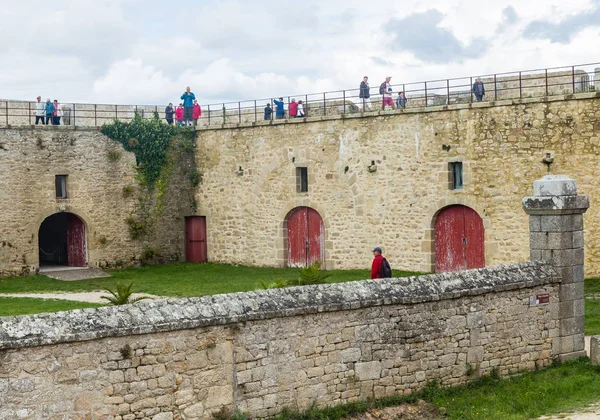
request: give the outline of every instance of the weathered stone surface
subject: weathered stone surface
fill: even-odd
[[[253,417],[273,416],[284,406],[306,408],[313,404],[330,405],[379,395],[404,394],[423,387],[433,377],[448,385],[468,382],[467,362],[484,374],[496,367],[503,374],[550,365],[552,356],[565,357],[579,354],[577,320],[573,318],[569,337],[561,336],[558,276],[552,268],[540,263],[524,263],[509,266],[402,279],[391,279],[302,287],[160,302],[24,317],[0,318],[0,326],[3,339],[0,368],[0,417],[13,418],[22,407],[22,397],[32,396],[31,413],[38,413],[44,407],[52,407],[55,417],[88,418],[101,412],[124,419],[151,418],[162,420],[208,417],[223,409],[245,411]],[[529,308],[529,296],[548,292],[551,304]],[[44,361],[43,366],[57,366],[55,372],[36,367],[37,361]],[[132,356],[126,357],[118,350],[130,345]]]
[[[56,313],[0,318],[0,349],[42,345],[96,338],[150,333],[279,317],[393,304],[411,304],[457,297],[479,295],[495,290],[510,290],[558,282],[559,278],[551,267],[540,263],[530,262],[455,273],[443,273],[426,276],[310,286],[278,289],[162,301],[143,301],[134,305],[92,308]],[[160,375],[142,366],[136,372],[145,379]],[[465,317],[456,327],[460,327],[466,323]],[[199,358],[200,353],[189,357]]]
[[[600,365],[600,336],[592,336],[590,339],[590,357],[592,364],[599,365]]]

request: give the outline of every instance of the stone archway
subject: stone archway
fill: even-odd
[[[40,269],[63,266],[80,267],[87,267],[86,227],[84,221],[74,213],[64,212],[59,212],[51,215],[45,218],[41,224],[38,233],[38,248]]]

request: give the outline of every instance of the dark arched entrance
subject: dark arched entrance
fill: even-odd
[[[38,237],[39,255],[40,267],[58,266],[87,267],[87,257],[85,224],[79,217],[72,213],[61,212],[52,215],[46,218],[41,224]]]
[[[435,220],[435,246],[436,272],[457,271],[475,268],[485,267],[484,234],[484,228],[482,219],[473,209],[460,205],[454,205],[442,209]]]
[[[293,210],[289,215],[287,219],[287,266],[308,266],[318,261],[322,262],[322,267],[325,267],[324,238],[324,228],[322,218],[316,210],[308,207],[300,207]]]

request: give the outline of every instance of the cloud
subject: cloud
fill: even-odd
[[[519,19],[518,15],[516,11],[513,6],[508,6],[503,9],[502,14],[502,25],[512,25],[516,23]]]
[[[595,0],[593,8],[569,16],[558,22],[553,22],[549,20],[535,20],[529,23],[525,29],[524,36],[531,39],[549,39],[551,42],[565,44],[571,42],[573,36],[579,33],[584,29],[591,27],[600,27],[600,1]]]
[[[385,26],[385,31],[393,34],[393,40],[389,43],[392,50],[400,52],[408,51],[421,61],[435,63],[461,62],[466,59],[475,58],[484,54],[489,45],[488,41],[479,37],[472,40],[469,44],[465,44],[455,37],[451,31],[440,26],[443,16],[438,10],[432,9],[424,12],[413,14],[401,19],[391,18]]]

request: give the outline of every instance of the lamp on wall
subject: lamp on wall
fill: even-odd
[[[368,171],[372,173],[376,172],[377,170],[377,165],[376,165],[374,160],[372,160],[370,165],[367,166]]]
[[[547,172],[550,172],[550,167],[554,160],[554,157],[552,152],[546,152],[544,157],[542,160],[542,161],[547,167]]]
[[[235,169],[235,173],[239,176],[242,176],[244,173],[244,171],[242,167],[240,165],[236,171]]]

